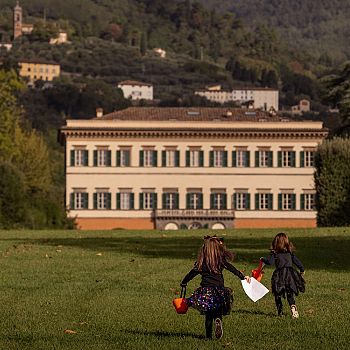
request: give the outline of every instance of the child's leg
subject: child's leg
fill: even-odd
[[[278,315],[281,315],[283,310],[283,306],[281,296],[275,294],[275,302],[278,313]]]
[[[214,317],[213,313],[209,312],[206,312],[205,315],[205,324],[206,334],[206,338],[212,338],[212,329]]]
[[[299,314],[297,308],[295,304],[295,300],[294,293],[290,291],[288,292],[287,293],[287,300],[289,304],[291,309],[291,313],[293,318],[298,318],[299,316]]]

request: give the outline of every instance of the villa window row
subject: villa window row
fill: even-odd
[[[288,149],[282,149],[274,154],[274,152],[268,149],[260,149],[254,152],[254,160],[253,165],[250,159],[253,152],[243,149],[238,148],[232,151],[230,159],[228,159],[228,151],[219,147],[208,152],[208,167],[249,167],[253,166],[258,167],[296,167],[296,151]],[[112,151],[105,147],[101,147],[93,151],[93,166],[98,167],[108,167],[112,166],[121,167],[128,167],[132,166],[131,157],[131,148],[117,150],[115,156],[114,164],[112,164]],[[139,157],[138,162],[134,162],[140,167],[155,167],[159,166],[158,157],[159,151],[150,148],[146,148],[139,151]],[[205,155],[203,150],[197,149],[192,149],[185,151],[185,167],[205,167]],[[176,149],[167,149],[160,151],[161,167],[180,167],[180,151]],[[89,166],[89,151],[81,147],[71,150],[70,157],[70,166]],[[300,151],[299,164],[300,167],[314,167],[314,150],[304,150]],[[274,156],[277,157],[277,161],[274,165]]]
[[[296,194],[287,192],[278,193],[277,208],[274,208],[273,194],[269,192],[260,192],[254,194],[254,203],[251,203],[251,194],[245,191],[232,193],[228,202],[228,196],[225,190],[210,193],[210,201],[204,205],[203,198],[203,194],[200,189],[185,194],[186,198],[186,209],[198,210],[207,208],[217,210],[225,210],[230,208],[237,210],[315,210],[315,193],[300,193],[299,209],[296,206]],[[108,190],[98,190],[92,194],[92,207],[89,206],[89,193],[83,190],[79,190],[75,191],[70,194],[70,209],[83,209],[108,210],[112,209],[121,210],[131,210],[136,209],[142,210],[165,209],[173,210],[178,209],[183,209],[179,205],[179,194],[177,191],[163,192],[161,195],[161,203],[158,207],[158,193],[151,191],[145,191],[138,194],[138,204],[137,209],[135,204],[135,193],[129,190],[119,192],[115,194],[115,199],[114,208],[112,208],[112,193]]]

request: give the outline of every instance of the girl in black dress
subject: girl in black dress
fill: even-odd
[[[287,298],[293,318],[298,318],[299,316],[295,302],[295,295],[305,291],[305,282],[303,278],[304,272],[304,268],[301,262],[293,253],[294,248],[288,237],[285,233],[278,233],[272,241],[271,252],[269,256],[260,258],[266,265],[270,265],[275,264],[276,268],[272,275],[271,284],[272,282],[272,292],[275,298],[278,315],[282,315],[283,309],[282,301],[281,297]],[[300,272],[299,274],[293,267],[293,264],[296,265]]]
[[[197,288],[191,296],[186,299],[188,305],[195,308],[205,315],[206,338],[212,338],[212,327],[214,321],[215,329],[215,336],[218,340],[223,336],[222,320],[222,316],[229,314],[233,300],[232,293],[232,289],[224,287],[223,269],[227,269],[242,280],[245,279],[250,283],[250,277],[246,276],[229,263],[233,258],[234,254],[227,249],[223,243],[223,239],[213,236],[205,236],[203,244],[199,251],[197,260],[194,265],[193,269],[185,276],[181,283],[181,287],[185,287],[189,281],[199,274],[201,275],[201,287]]]

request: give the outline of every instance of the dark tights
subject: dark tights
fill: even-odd
[[[280,295],[275,295],[275,303],[277,308],[278,314],[281,314],[282,312],[283,307],[282,302],[282,296]],[[289,306],[294,305],[295,305],[295,301],[294,294],[295,293],[287,291],[289,292],[286,292],[286,295]]]
[[[219,318],[222,320],[222,315],[223,315],[222,311],[216,311],[212,312],[206,312],[205,315],[205,322],[206,334],[206,338],[212,338],[212,328],[214,319]]]

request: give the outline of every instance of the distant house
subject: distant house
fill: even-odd
[[[132,100],[142,100],[140,99],[149,100],[153,100],[153,85],[151,84],[146,83],[137,81],[129,80],[125,80],[127,81],[123,81],[118,84],[118,88],[122,89],[124,96],[124,98],[129,98]]]
[[[22,60],[18,62],[20,68],[19,75],[28,78],[31,84],[38,80],[51,81],[55,78],[60,76],[60,65],[54,62],[50,62],[35,60]]]
[[[154,48],[153,50],[159,57],[164,58],[166,57],[166,51],[160,48]]]
[[[212,85],[206,86],[206,88],[202,90],[195,91],[195,94],[201,96],[205,97],[209,100],[215,102],[221,103],[232,102],[236,102],[242,106],[248,105],[255,109],[260,109],[265,111],[269,111],[272,107],[276,111],[278,111],[279,99],[279,91],[275,89],[269,88],[258,88],[254,87],[250,88],[238,88],[231,90],[223,90],[219,84]]]
[[[298,105],[292,106],[292,114],[299,115],[297,114],[301,114],[305,112],[309,112],[310,110],[310,101],[306,100],[307,99],[304,99],[300,100]]]
[[[4,48],[8,51],[10,51],[12,48],[12,44],[10,43],[0,43],[0,48]]]
[[[49,42],[52,45],[56,45],[66,43],[68,42],[68,37],[67,32],[63,31],[59,31],[58,35],[59,36],[55,38],[51,38]]]

